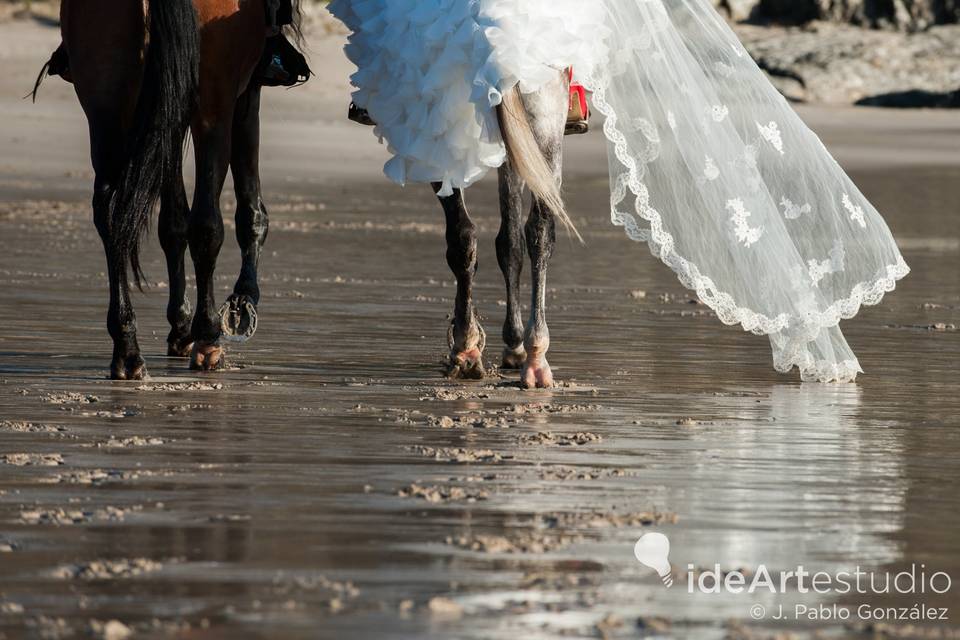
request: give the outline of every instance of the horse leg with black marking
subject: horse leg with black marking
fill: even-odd
[[[532,300],[529,320],[525,331],[524,342],[526,357],[520,383],[527,388],[546,388],[554,385],[553,375],[546,358],[550,343],[550,336],[546,320],[546,278],[548,265],[556,244],[556,215],[542,200],[535,198],[525,226],[526,244],[531,263],[532,281]],[[524,97],[525,104],[533,133],[557,184],[562,182],[562,147],[567,111],[568,87],[566,80],[557,80],[537,92]]]
[[[496,241],[498,263],[503,274],[506,288],[506,316],[503,327],[502,336],[505,346],[503,351],[501,365],[501,369],[521,369],[526,359],[526,354],[523,344],[524,332],[521,314],[520,291],[520,279],[524,257],[524,231],[521,219],[523,203],[523,181],[509,165],[505,164],[498,169],[501,218],[501,225]]]
[[[252,336],[257,327],[256,310],[260,297],[258,278],[258,267],[264,243],[268,233],[268,212],[262,200],[259,167],[260,119],[260,85],[252,85],[238,100],[234,116],[231,161],[237,204],[235,217],[236,227],[236,237],[241,250],[242,260],[241,270],[231,295],[224,306],[224,330],[242,341]]]
[[[174,179],[167,182],[161,196],[161,204],[158,222],[159,237],[166,259],[169,284],[169,294],[167,310],[167,319],[171,327],[167,340],[169,357],[189,357],[192,347],[191,325],[192,311],[191,306],[186,297],[185,257],[188,241],[188,229],[189,207],[182,178],[180,172],[182,161],[178,155]]]
[[[446,217],[447,263],[457,279],[457,289],[454,313],[449,339],[450,349],[448,374],[452,377],[480,379],[485,375],[482,359],[485,335],[478,321],[472,298],[473,283],[477,268],[477,238],[476,227],[468,213],[464,202],[462,190],[456,188],[453,195],[446,197],[438,196]],[[434,192],[440,191],[440,184],[433,184]]]
[[[191,368],[202,370],[220,369],[225,364],[221,338],[221,319],[215,297],[215,268],[224,237],[224,229],[219,202],[230,159],[231,127],[220,123],[232,121],[232,112],[223,117],[209,120],[210,124],[203,118],[198,118],[193,131],[196,154],[197,183],[188,224],[188,241],[195,270],[197,293],[197,304],[191,331],[194,343],[191,355]]]
[[[553,215],[539,202],[535,202],[526,222],[525,229],[527,248],[531,261],[532,281],[532,299],[530,316],[524,336],[524,348],[526,352],[526,360],[523,366],[521,384],[526,388],[545,388],[553,386],[553,375],[546,358],[550,343],[550,337],[546,319],[546,280],[547,268],[555,246],[556,232],[556,223]]]

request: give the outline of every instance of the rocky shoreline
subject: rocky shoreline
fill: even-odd
[[[749,22],[767,24],[799,25],[815,21],[826,21],[877,29],[888,29],[912,32],[921,31],[936,25],[960,23],[960,1],[956,0],[713,0],[714,5],[734,22]]]
[[[793,101],[837,105],[860,105],[907,108],[960,108],[960,25],[944,25],[913,33],[868,29],[839,23],[814,22],[800,27],[765,26],[737,24],[735,29],[750,53],[784,95]]]
[[[791,101],[830,105],[857,105],[904,108],[960,108],[960,23],[960,0],[891,0],[887,3],[865,0],[714,0],[719,10],[728,17],[748,50],[782,93]],[[309,40],[343,36],[345,28],[328,13],[323,2],[303,2],[304,28]],[[34,19],[52,26],[56,23],[56,3],[33,2]],[[14,10],[19,4],[0,1],[0,21],[25,18],[22,10]]]
[[[772,0],[716,0],[719,10],[729,18],[748,50],[782,93],[791,101],[832,105],[857,105],[909,108],[960,108],[960,24],[928,25],[960,14],[960,10],[946,5],[954,0],[917,1],[907,10],[902,5],[907,0],[894,0],[889,18],[872,6],[870,0],[787,0],[778,3]],[[312,33],[343,33],[343,28],[320,4],[314,3],[304,13]],[[801,5],[825,6],[800,10]],[[826,20],[810,20],[820,15]]]

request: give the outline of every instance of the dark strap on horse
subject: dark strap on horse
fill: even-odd
[[[280,26],[292,24],[294,19],[293,12],[293,5],[292,0],[281,0],[279,8],[277,12],[277,24]]]
[[[292,24],[293,20],[293,5],[292,0],[265,0],[266,16],[267,26],[276,27]]]

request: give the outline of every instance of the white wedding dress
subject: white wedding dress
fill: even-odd
[[[603,114],[610,161],[612,219],[633,240],[645,243],[722,321],[771,338],[775,369],[784,372],[798,366],[803,380],[852,381],[861,370],[837,323],[856,314],[862,304],[875,304],[909,271],[884,221],[764,75],[707,0],[334,0],[329,9],[353,31],[345,51],[358,68],[353,99],[378,123],[375,131],[393,154],[384,171],[395,182],[441,182],[443,195],[472,184],[506,160],[495,112],[503,92],[517,85],[523,93],[534,92],[570,65],[590,92],[595,109]]]

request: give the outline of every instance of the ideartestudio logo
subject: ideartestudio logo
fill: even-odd
[[[655,532],[644,534],[634,545],[634,555],[639,562],[657,572],[665,587],[670,587],[673,583],[672,569],[669,560],[670,545],[669,540],[665,535]]]
[[[952,577],[944,571],[930,572],[923,563],[896,573],[884,571],[869,571],[859,568],[834,572],[811,571],[801,565],[790,571],[772,571],[760,563],[755,570],[746,572],[739,570],[723,571],[718,563],[710,570],[699,569],[690,563],[687,567],[687,593],[716,594],[766,594],[775,596],[790,593],[826,596],[875,596],[892,594],[922,596],[944,595],[952,589]],[[769,614],[765,604],[753,603],[749,616],[755,620],[810,620],[916,621],[949,620],[948,608],[934,607],[919,601],[912,606],[902,607],[877,606],[866,603],[855,606],[843,604],[798,603],[792,611],[781,603]],[[666,588],[673,586],[673,571],[669,560],[670,544],[668,537],[656,531],[642,536],[634,545],[634,554],[638,562],[655,571]]]

